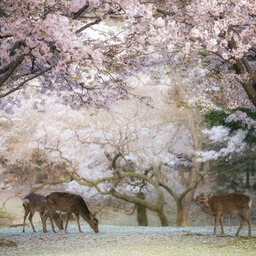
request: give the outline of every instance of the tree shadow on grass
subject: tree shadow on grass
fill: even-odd
[[[16,247],[17,245],[18,244],[12,241],[0,238],[0,247]]]

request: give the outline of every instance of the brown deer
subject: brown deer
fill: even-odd
[[[23,224],[23,232],[25,232],[25,222],[28,215],[29,213],[29,220],[31,224],[34,233],[35,232],[36,232],[33,224],[32,219],[36,211],[39,212],[41,219],[43,225],[43,214],[47,211],[48,211],[47,201],[45,197],[39,194],[33,194],[33,193],[28,195],[22,199],[22,202],[25,212]],[[53,218],[55,222],[59,229],[63,229],[63,221],[60,216],[60,215],[56,213]]]
[[[56,210],[67,213],[66,218],[65,232],[67,232],[67,228],[68,222],[73,212],[75,216],[78,226],[79,232],[82,232],[79,221],[79,215],[81,215],[84,220],[88,223],[93,230],[97,233],[99,232],[98,227],[98,221],[96,217],[90,212],[84,200],[80,195],[74,194],[67,192],[53,192],[46,197],[48,206],[49,207],[48,212],[44,213],[43,224],[43,229],[45,233],[46,231],[46,220],[48,216],[50,219],[53,232],[56,232],[54,228],[52,220],[55,212],[56,212]]]
[[[232,193],[228,194],[225,194],[209,196],[205,196],[201,195],[196,197],[196,202],[204,212],[212,216],[215,216],[215,220],[214,235],[216,235],[217,224],[219,219],[221,226],[221,234],[224,235],[223,222],[223,214],[237,214],[240,221],[240,225],[236,233],[237,237],[242,228],[245,220],[247,220],[248,224],[248,236],[251,236],[251,221],[249,215],[248,217],[248,212],[251,207],[251,200],[249,196],[243,194],[237,193]]]

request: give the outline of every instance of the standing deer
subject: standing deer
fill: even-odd
[[[67,232],[67,228],[68,222],[73,212],[75,215],[78,226],[79,232],[82,232],[79,221],[79,215],[81,215],[84,220],[88,223],[93,230],[97,233],[99,232],[98,227],[98,221],[96,217],[92,214],[90,212],[83,198],[79,195],[66,192],[53,192],[46,197],[48,206],[49,207],[48,211],[44,214],[43,223],[43,229],[45,233],[46,231],[46,220],[48,216],[50,219],[53,232],[56,232],[54,228],[52,220],[55,212],[56,210],[67,213],[66,218],[65,232]]]
[[[22,199],[22,202],[25,212],[23,224],[23,232],[25,232],[25,222],[28,215],[29,213],[29,220],[31,224],[34,233],[35,232],[36,232],[33,224],[32,219],[36,211],[39,212],[41,219],[43,225],[43,214],[48,210],[47,201],[45,197],[39,194],[30,194],[28,195]],[[53,218],[55,222],[59,229],[63,229],[63,221],[58,214],[55,214]]]
[[[219,219],[221,226],[221,234],[224,235],[223,222],[223,213],[232,214],[237,214],[240,221],[240,225],[236,233],[237,237],[242,228],[245,220],[247,220],[248,224],[248,236],[251,236],[251,221],[249,215],[248,217],[248,212],[251,207],[251,200],[249,196],[243,194],[237,193],[229,193],[231,194],[226,194],[209,196],[205,196],[201,195],[196,197],[196,202],[204,212],[212,216],[215,216],[215,220],[214,235],[216,235],[217,223]]]

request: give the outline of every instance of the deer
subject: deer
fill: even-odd
[[[248,224],[248,236],[251,237],[251,220],[248,213],[251,207],[251,201],[250,197],[244,194],[238,193],[230,193],[228,194],[224,194],[208,196],[200,195],[196,197],[196,202],[204,212],[210,215],[215,217],[214,235],[216,235],[217,224],[219,219],[221,227],[221,235],[224,235],[223,222],[223,214],[237,214],[240,221],[240,225],[235,235],[238,236],[241,229],[242,229],[245,219]]]
[[[41,218],[42,224],[43,226],[43,216],[46,211],[48,211],[48,208],[47,201],[45,197],[39,194],[32,193],[23,198],[22,197],[22,202],[25,212],[23,224],[23,232],[25,232],[25,225],[26,219],[29,213],[29,220],[31,224],[33,232],[36,232],[35,228],[33,224],[32,219],[36,211],[39,212]],[[53,217],[54,221],[55,222],[59,229],[63,229],[63,221],[60,216],[60,215],[56,213]]]
[[[51,223],[52,230],[55,234],[56,233],[52,220],[55,212],[57,211],[66,212],[66,218],[65,231],[67,234],[67,230],[68,222],[72,214],[72,212],[75,216],[77,223],[79,231],[80,232],[82,232],[79,221],[79,215],[87,222],[94,231],[94,232],[98,233],[99,232],[98,227],[98,220],[95,216],[95,214],[92,214],[89,210],[84,200],[80,195],[67,192],[52,192],[46,197],[48,206],[48,211],[44,214],[43,221],[43,231],[46,232],[46,220],[49,216]]]

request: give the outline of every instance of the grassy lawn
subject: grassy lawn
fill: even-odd
[[[168,227],[164,228],[158,227],[133,227],[105,225],[100,226],[100,231],[97,235],[87,225],[83,225],[83,233],[78,232],[76,224],[72,223],[69,227],[69,234],[59,230],[56,235],[50,231],[45,235],[41,230],[41,226],[37,224],[36,228],[38,232],[34,234],[31,230],[31,226],[26,227],[26,233],[22,234],[22,228],[0,228],[0,255],[76,255],[95,256],[99,255],[116,256],[155,256],[153,255],[162,256],[205,256],[212,255],[231,256],[236,255],[243,256],[256,256],[256,232],[253,232],[253,238],[246,237],[247,233],[247,227],[245,226],[242,231],[240,237],[234,237],[237,227],[225,227],[226,236],[212,236],[213,227],[192,227],[182,228]]]

